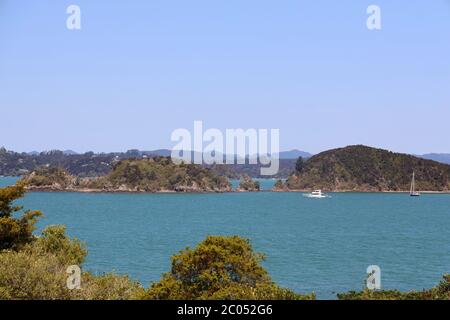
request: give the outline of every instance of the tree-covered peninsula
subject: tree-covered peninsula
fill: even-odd
[[[68,173],[63,169],[55,167],[49,167],[39,168],[23,178],[27,185],[28,190],[39,191],[67,191],[90,192],[227,192],[232,190],[228,178],[217,175],[214,171],[194,164],[174,164],[169,157],[156,157],[147,159],[135,159],[123,160],[115,163],[111,172],[105,176],[92,178],[82,178],[74,176]]]

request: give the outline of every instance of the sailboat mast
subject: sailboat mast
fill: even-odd
[[[420,196],[420,193],[415,190],[415,172],[413,171],[412,179],[411,184],[411,196],[418,197],[416,196]]]

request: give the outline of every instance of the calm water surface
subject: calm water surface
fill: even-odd
[[[438,283],[442,275],[450,272],[450,195],[424,195],[419,198],[412,198],[404,194],[386,194],[338,193],[327,199],[308,199],[297,193],[261,193],[205,194],[88,194],[66,193],[30,193],[20,202],[28,208],[43,210],[45,217],[39,222],[39,228],[52,224],[67,224],[69,234],[87,243],[89,252],[85,268],[97,273],[113,271],[126,274],[146,285],[159,279],[161,274],[170,269],[170,256],[187,246],[193,246],[209,235],[239,235],[250,238],[255,249],[268,255],[265,265],[276,282],[299,292],[316,292],[319,298],[335,298],[335,292],[362,289],[367,266],[374,264],[381,266],[383,289],[396,288],[403,290],[428,288]],[[13,178],[0,178],[0,186],[12,183]],[[265,181],[264,188],[269,190],[274,181]]]

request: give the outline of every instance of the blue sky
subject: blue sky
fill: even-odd
[[[281,150],[296,148],[315,153],[326,149],[353,144],[365,144],[408,153],[450,152],[450,0],[416,1],[347,0],[339,1],[194,0],[106,1],[0,0],[0,144],[17,151],[68,149],[79,151],[121,151],[133,148],[145,149],[171,148],[170,133],[177,128],[192,129],[194,120],[203,120],[205,128],[280,128]],[[66,7],[71,4],[79,5],[82,12],[82,31],[69,31],[66,27]],[[382,9],[382,31],[369,31],[366,27],[366,8],[373,3]]]

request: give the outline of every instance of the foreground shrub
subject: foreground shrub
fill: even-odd
[[[17,185],[0,189],[0,251],[9,249],[18,250],[25,245],[29,243],[33,240],[33,232],[35,228],[35,224],[38,218],[43,214],[39,211],[27,211],[19,218],[14,218],[13,215],[23,209],[21,206],[14,206],[13,202],[22,197],[25,193],[25,184],[17,184]]]
[[[84,272],[81,278],[81,289],[69,290],[66,285],[68,276],[66,272],[68,266],[82,264],[87,254],[85,246],[76,239],[70,239],[65,233],[65,226],[52,226],[42,231],[42,236],[19,251],[3,251],[0,255],[0,299],[39,300],[64,300],[69,299],[98,300],[111,300],[130,299],[139,293],[140,287],[138,283],[131,281],[128,277],[111,274],[97,276]]]
[[[266,270],[261,266],[264,256],[253,251],[249,241],[236,236],[232,237],[209,236],[194,249],[188,248],[172,257],[172,268],[170,272],[165,274],[159,282],[152,285],[140,298],[147,299],[160,299],[164,300],[183,299],[193,300],[198,299],[289,299],[314,298],[314,296],[302,296],[285,289],[280,288],[272,282]]]
[[[23,249],[32,254],[34,254],[42,256],[51,255],[55,256],[60,264],[64,266],[77,265],[82,265],[87,255],[87,250],[85,245],[78,240],[69,238],[66,234],[66,226],[56,225],[54,226],[50,226],[43,230],[42,236],[37,238],[32,245],[29,245]]]
[[[216,300],[315,300],[315,294],[305,295],[298,294],[288,289],[282,288],[273,283],[264,283],[262,284],[257,284],[253,287],[237,284],[226,287],[215,292],[209,299]]]
[[[56,256],[52,255],[41,255],[24,251],[18,252],[11,251],[0,254],[0,299],[35,300],[70,299],[70,292],[66,287],[67,274],[65,272],[65,267],[60,264]]]
[[[110,273],[98,276],[95,276],[89,273],[83,273],[81,290],[72,291],[72,299],[87,300],[127,300],[136,299],[143,294],[144,290],[139,283],[132,280],[129,277]]]
[[[108,274],[97,276],[84,272],[81,277],[81,289],[71,290],[67,289],[67,281],[69,274],[66,273],[68,266],[77,265],[81,267],[87,255],[87,250],[84,244],[77,240],[67,237],[65,226],[51,226],[46,228],[39,238],[33,235],[35,221],[42,214],[38,211],[27,211],[19,218],[13,218],[14,214],[23,209],[19,206],[15,206],[12,202],[24,196],[26,190],[24,182],[17,185],[0,189],[0,300],[12,299],[31,300],[98,299],[104,300],[113,299],[113,300],[130,299],[141,293],[142,289],[138,283],[132,281],[126,276],[120,276],[113,274]]]

